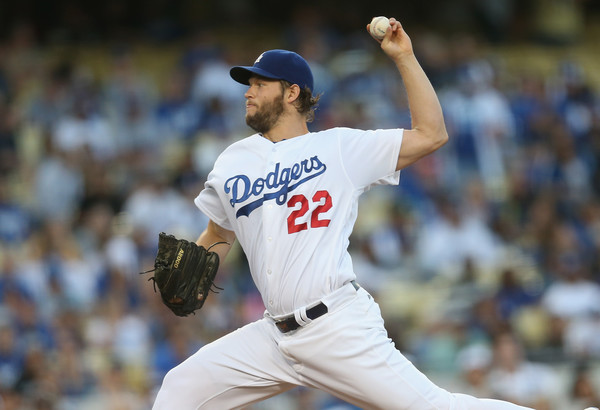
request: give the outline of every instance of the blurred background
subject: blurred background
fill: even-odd
[[[380,302],[392,341],[425,373],[444,388],[483,397],[503,398],[538,409],[580,409],[600,402],[600,2],[594,0],[432,0],[420,2],[225,0],[216,1],[108,0],[97,2],[23,0],[0,2],[0,409],[148,409],[165,373],[207,342],[262,316],[264,306],[251,280],[242,251],[236,245],[216,279],[222,293],[210,297],[199,315],[178,319],[163,306],[147,277],[137,274],[152,268],[160,230],[194,241],[208,222],[192,203],[222,148],[252,132],[244,125],[243,87],[229,79],[229,66],[250,63],[266,48],[288,48],[302,53],[313,66],[316,92],[323,94],[312,130],[339,125],[362,128],[411,127],[406,100],[399,74],[364,29],[374,15],[396,16],[411,36],[418,57],[441,98],[451,139],[445,147],[402,172],[400,186],[372,190],[364,195],[350,246],[359,280]],[[348,409],[352,407],[318,391],[300,388],[256,405],[252,409]]]

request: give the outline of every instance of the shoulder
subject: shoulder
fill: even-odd
[[[329,130],[331,136],[340,141],[340,143],[344,145],[350,143],[364,144],[369,146],[375,144],[385,144],[391,140],[397,140],[401,141],[404,135],[405,130],[400,128],[380,129],[360,129],[344,127],[337,127]]]
[[[265,144],[265,140],[258,134],[253,134],[253,135],[246,137],[232,143],[224,149],[221,153],[217,158],[215,164],[230,159],[234,159],[239,161],[239,155],[246,155],[252,152],[257,152],[261,150],[261,144]]]
[[[368,135],[401,135],[405,130],[401,128],[375,129],[361,129],[345,127],[336,127],[323,131],[319,132],[319,134],[326,134],[338,136],[343,138],[346,137]]]
[[[264,142],[264,138],[261,137],[260,134],[256,133],[241,139],[230,144],[223,152],[224,153],[241,149],[245,149],[256,146],[262,142]]]
[[[361,135],[367,131],[352,128],[344,127],[334,127],[328,129],[312,132],[310,134],[313,138],[326,139],[324,138],[333,139],[346,138],[355,135]]]
[[[362,130],[355,129],[347,127],[333,127],[328,129],[316,132],[313,134],[316,134],[324,136],[341,136],[346,135],[363,132]]]

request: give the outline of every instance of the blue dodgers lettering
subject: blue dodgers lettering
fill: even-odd
[[[230,178],[224,183],[224,191],[231,196],[230,203],[232,207],[237,204],[242,203],[255,198],[254,200],[239,208],[236,213],[236,217],[245,216],[249,216],[252,211],[262,206],[264,202],[275,199],[277,204],[282,205],[287,201],[288,193],[292,191],[302,184],[324,173],[327,168],[325,164],[321,162],[317,156],[315,156],[294,164],[288,168],[281,168],[281,164],[277,163],[272,171],[269,172],[265,178],[258,178],[253,181],[246,175],[237,175]],[[265,189],[274,190],[264,193]]]

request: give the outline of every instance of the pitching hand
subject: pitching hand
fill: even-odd
[[[395,61],[409,55],[413,55],[412,43],[408,35],[404,30],[400,22],[393,17],[389,19],[390,27],[387,31],[383,39],[379,40],[371,35],[374,39],[380,43],[382,49],[391,59]],[[367,24],[366,28],[370,35],[370,24]]]

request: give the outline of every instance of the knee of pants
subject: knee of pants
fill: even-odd
[[[198,386],[198,375],[207,375],[207,369],[203,369],[202,363],[195,363],[193,369],[189,361],[184,361],[184,362],[168,371],[163,380],[162,384],[162,388],[173,389],[178,390],[188,388],[193,388],[193,386]]]
[[[166,390],[171,387],[178,382],[181,378],[177,376],[178,370],[177,372],[177,367],[173,368],[167,372],[162,381],[161,388],[161,390]]]
[[[194,377],[190,377],[180,365],[170,370],[164,377],[156,399],[156,403],[166,402],[171,403],[177,402],[183,399],[192,392],[198,393],[197,384],[197,379]]]

